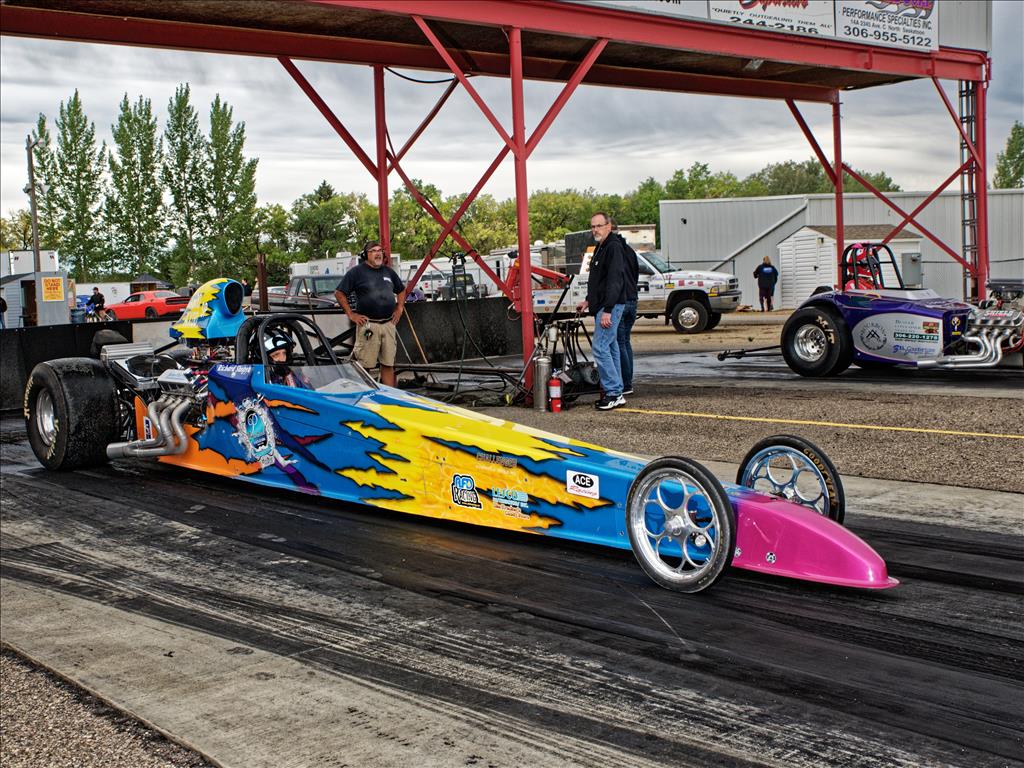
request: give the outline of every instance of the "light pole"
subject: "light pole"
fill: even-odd
[[[34,174],[34,164],[33,151],[40,139],[33,141],[30,134],[26,139],[26,147],[28,167],[28,175],[29,183],[25,190],[29,194],[32,231],[34,262],[34,272],[39,273],[41,269],[41,261],[38,228],[38,223],[36,193],[36,186]]]
[[[266,259],[265,248],[270,242],[270,238],[265,233],[261,233],[257,238],[257,279],[259,287],[259,303],[261,312],[265,312],[269,311],[267,284]]]

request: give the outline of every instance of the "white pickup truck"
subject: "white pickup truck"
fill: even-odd
[[[692,334],[712,329],[718,325],[723,313],[735,311],[740,304],[742,293],[738,286],[738,278],[728,273],[696,271],[675,271],[654,252],[638,252],[638,315],[645,317],[664,316],[666,324],[670,321],[678,332]],[[586,297],[590,262],[594,250],[590,247],[583,256],[580,273],[574,280],[558,312],[572,312],[576,305]],[[534,313],[553,312],[562,292],[559,288],[533,291]]]

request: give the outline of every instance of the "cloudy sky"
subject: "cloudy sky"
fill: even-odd
[[[217,93],[233,107],[235,118],[246,123],[248,154],[259,159],[257,186],[260,204],[274,202],[287,206],[326,178],[337,190],[376,194],[374,182],[276,60],[1,37],[0,46],[0,213],[27,207],[25,138],[42,112],[52,127],[60,104],[78,88],[88,117],[108,144],[121,97],[149,97],[163,126],[168,101],[179,83],[188,82],[204,123],[210,102]],[[812,152],[783,102],[580,87],[529,161],[529,189],[594,188],[602,192],[627,192],[649,175],[664,182],[675,169],[706,161],[714,171],[731,171],[742,177],[771,162],[808,159]],[[844,94],[844,159],[854,167],[889,173],[904,190],[934,189],[960,162],[956,130],[929,79]],[[446,195],[470,190],[498,151],[500,138],[460,87],[402,163],[408,175],[436,184]],[[993,78],[989,92],[989,174],[1015,120],[1024,119],[1024,4],[1018,0],[994,0]],[[373,157],[372,78],[369,67],[298,62],[299,68]],[[396,148],[401,146],[446,86],[412,83],[386,75],[389,129]],[[507,80],[479,77],[473,82],[505,126],[511,123]],[[527,82],[527,126],[536,125],[561,88],[555,85]],[[807,105],[800,107],[823,147],[831,149],[831,112],[827,106]],[[515,193],[511,159],[507,159],[483,191],[502,199]],[[947,83],[950,100],[956,102],[955,83]]]

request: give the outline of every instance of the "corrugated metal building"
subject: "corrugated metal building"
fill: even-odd
[[[662,255],[678,268],[720,270],[738,275],[745,303],[756,304],[757,292],[753,271],[766,254],[777,264],[778,245],[805,226],[835,225],[835,204],[833,194],[702,200],[665,200],[660,203]],[[990,273],[993,278],[1009,277],[1024,278],[1024,190],[989,190],[989,214]],[[964,294],[963,267],[928,239],[921,238],[922,285],[950,298],[961,298]],[[961,241],[961,199],[958,191],[941,194],[915,218],[918,222],[957,252]],[[896,225],[902,218],[871,193],[844,195],[844,225]],[[894,203],[907,211],[913,211],[930,193],[919,192],[887,193]],[[780,288],[788,277],[781,271]]]

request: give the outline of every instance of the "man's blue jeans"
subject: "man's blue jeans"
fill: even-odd
[[[618,343],[618,329],[624,310],[624,304],[614,305],[611,315],[611,324],[609,328],[602,327],[601,322],[602,317],[606,314],[603,309],[597,312],[595,318],[595,330],[593,340],[593,352],[599,375],[602,388],[606,397],[618,397],[623,392],[623,387],[619,348]]]
[[[627,300],[624,305],[624,310],[617,331],[617,341],[619,349],[621,378],[624,391],[632,389],[633,379],[633,354],[630,337],[632,328],[637,318],[637,300]]]

